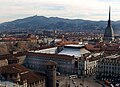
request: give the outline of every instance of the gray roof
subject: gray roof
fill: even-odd
[[[84,48],[77,48],[79,49],[73,48],[65,48],[60,52],[58,54],[70,55],[69,56],[81,57],[82,54],[89,53],[89,51]]]

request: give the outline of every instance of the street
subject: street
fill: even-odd
[[[84,78],[84,81],[83,78],[79,78],[73,79],[75,78],[69,79],[69,77],[67,76],[57,76],[57,80],[59,81],[59,87],[102,87],[103,86],[98,83],[97,84],[95,80],[93,80],[93,77],[88,77]],[[70,82],[70,85],[69,84]],[[69,85],[69,86],[68,86],[68,85]]]

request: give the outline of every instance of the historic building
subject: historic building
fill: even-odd
[[[114,40],[114,33],[111,23],[111,19],[110,12],[111,8],[109,6],[109,18],[107,27],[106,27],[103,40],[106,42],[110,42]]]
[[[96,53],[94,54],[87,54],[83,55],[80,59],[79,57],[79,75],[80,75],[83,76],[81,75],[87,76],[88,75],[92,75],[96,73],[97,66],[97,62],[100,57],[100,53]]]
[[[51,60],[57,63],[57,65],[56,70],[62,74],[63,74],[67,75],[65,74],[71,75],[69,74],[85,75],[91,75],[95,73],[96,72],[96,68],[98,59],[98,55],[99,57],[100,53],[94,53],[92,54],[83,47],[85,46],[77,45],[69,44],[71,45],[65,45],[61,51],[57,53],[56,52],[55,50],[57,49],[56,47],[52,48],[48,48],[35,51],[30,51],[32,52],[27,53],[27,56],[24,62],[24,65],[28,68],[45,73],[45,65],[47,61]]]
[[[73,56],[63,55],[53,54],[39,53],[28,53],[24,63],[24,65],[28,68],[38,71],[45,73],[45,66],[46,62],[50,61],[51,60],[57,63],[57,71],[63,74],[78,74],[78,62],[77,58],[76,58]]]
[[[114,54],[116,55],[107,56],[100,59],[99,59],[97,63],[98,63],[97,68],[97,74],[96,72],[97,76],[97,77],[108,78],[116,78],[114,77],[119,78],[120,78],[120,55],[118,55]]]
[[[40,73],[31,71],[30,70],[26,68],[21,65],[17,64],[11,64],[6,66],[0,67],[0,79],[2,82],[1,84],[4,85],[3,81],[4,82],[5,81],[9,81],[7,82],[6,82],[6,86],[9,87],[19,87],[17,86],[22,87],[46,87],[46,82],[45,78],[46,80],[46,76]]]
[[[57,66],[56,68],[57,63],[53,61],[48,61],[46,64],[46,73],[47,79],[46,84],[47,82],[47,87],[56,87],[56,70]]]
[[[10,64],[23,64],[26,57],[26,54],[21,52],[17,52],[19,53],[12,54],[0,55],[0,67],[3,66]]]

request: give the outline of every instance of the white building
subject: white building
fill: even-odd
[[[120,55],[115,55],[117,54],[109,56],[99,59],[97,69],[97,76],[100,77],[120,77]]]
[[[93,54],[87,54],[82,56],[79,60],[79,74],[82,75],[91,75],[96,73],[97,64],[98,58],[99,60],[99,55],[96,56],[96,52],[93,56]]]

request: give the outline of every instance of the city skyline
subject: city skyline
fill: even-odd
[[[4,0],[0,0],[0,6],[1,10],[0,17],[0,23],[10,21],[21,18],[23,18],[35,15],[37,14],[39,16],[56,17],[66,18],[73,19],[78,19],[93,20],[97,21],[102,20],[107,20],[108,14],[108,10],[109,4],[112,8],[112,12],[111,10],[112,16],[112,20],[120,20],[120,15],[119,17],[120,12],[119,7],[120,9],[119,3],[120,5],[120,1],[118,0],[65,0],[67,1],[61,0],[44,0],[46,1],[40,0],[29,0],[29,3],[28,0],[21,0],[23,1],[17,0]]]

